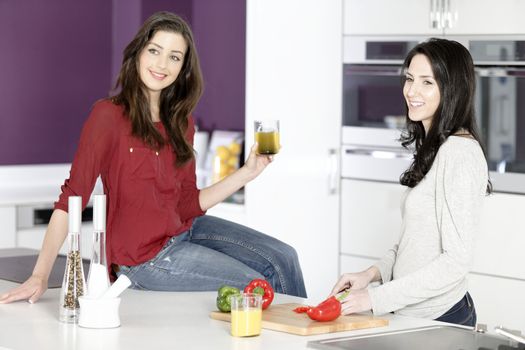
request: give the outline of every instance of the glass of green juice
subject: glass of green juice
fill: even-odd
[[[279,120],[256,120],[254,123],[255,136],[255,140],[258,144],[257,153],[263,155],[273,155],[278,153],[280,148],[280,139]]]

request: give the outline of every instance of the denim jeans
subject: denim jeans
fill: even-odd
[[[221,285],[226,284],[242,289],[254,278],[263,278],[269,281],[276,292],[302,297],[307,297],[301,269],[295,249],[276,239],[244,226],[211,216],[206,215],[195,218],[191,228],[182,234],[171,238],[158,254],[151,260],[136,266],[120,266],[119,274],[125,274],[132,282],[132,288],[148,290],[173,291],[206,291],[217,290]]]
[[[468,291],[463,298],[444,314],[435,320],[439,321],[457,324],[467,326],[475,327],[477,319],[475,308],[473,301]]]

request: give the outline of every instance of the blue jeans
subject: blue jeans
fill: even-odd
[[[465,296],[457,303],[444,314],[435,320],[439,321],[457,324],[467,326],[475,327],[477,319],[475,308],[473,301],[468,291]]]
[[[242,289],[254,278],[263,278],[270,282],[276,292],[302,297],[306,297],[304,282],[296,251],[288,245],[276,239],[244,226],[211,216],[207,215],[195,218],[191,228],[182,234],[172,238],[153,259],[142,264],[134,266],[119,266],[120,270],[118,274],[125,274],[132,282],[132,288],[147,290],[174,291],[206,291],[217,290],[221,285],[226,284]]]

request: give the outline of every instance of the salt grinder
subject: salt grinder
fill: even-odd
[[[93,235],[93,242],[91,259],[87,282],[87,295],[92,298],[99,298],[110,286],[106,254],[106,243],[105,239],[106,233],[106,195],[93,195],[93,224],[94,228]]]

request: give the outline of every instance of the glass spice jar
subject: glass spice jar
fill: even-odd
[[[80,251],[80,233],[81,221],[82,201],[80,196],[70,196],[68,200],[68,219],[69,223],[68,230],[68,250],[64,276],[60,295],[59,310],[59,318],[61,322],[68,323],[77,323],[79,314],[79,305],[78,298],[84,294],[85,283],[82,258]]]

